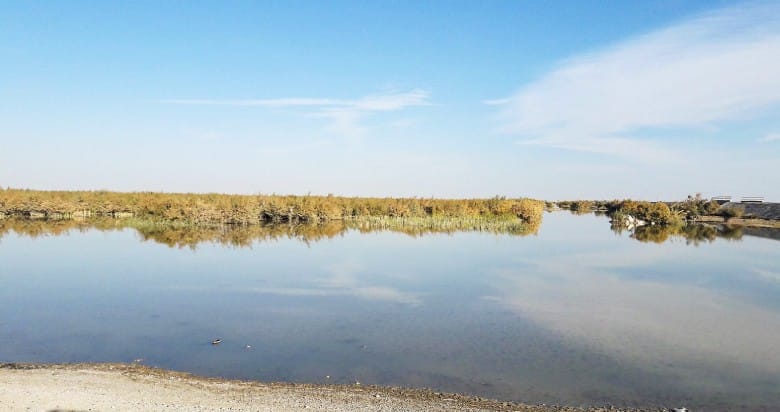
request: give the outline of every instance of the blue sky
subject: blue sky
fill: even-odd
[[[549,199],[612,198],[676,199],[698,191],[706,195],[761,196],[780,201],[780,2],[670,1],[646,2],[522,2],[518,1],[344,2],[2,2],[0,14],[0,186],[48,189],[85,189],[447,197],[526,196]]]

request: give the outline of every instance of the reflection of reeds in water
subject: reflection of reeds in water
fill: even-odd
[[[641,242],[663,243],[670,240],[677,239],[684,239],[686,244],[696,246],[702,243],[710,243],[719,238],[729,240],[741,240],[743,233],[743,228],[739,226],[722,225],[718,226],[702,224],[689,223],[689,224],[665,226],[658,225],[640,226],[631,231],[631,237]],[[626,229],[619,224],[612,224],[612,230],[620,234]]]
[[[84,231],[95,229],[103,231],[123,229],[126,225],[122,221],[109,218],[81,219],[55,219],[51,220],[45,219],[22,219],[10,217],[10,218],[0,219],[0,237],[9,232],[13,232],[30,237],[55,236],[63,234],[73,230]]]
[[[415,236],[431,233],[451,233],[461,231],[473,231],[519,235],[536,234],[541,223],[529,224],[525,223],[516,218],[510,217],[480,218],[411,217],[406,218],[398,217],[369,217],[352,219],[345,221],[347,227],[356,229],[362,232],[367,232],[379,230],[387,230],[404,233]]]
[[[307,243],[340,236],[350,230],[356,230],[361,232],[390,231],[403,233],[414,236],[437,233],[451,233],[461,231],[476,231],[517,235],[535,234],[538,230],[539,224],[526,224],[515,218],[444,218],[440,217],[416,218],[365,217],[315,224],[266,224],[244,225],[197,225],[178,222],[134,218],[120,219],[98,217],[82,219],[58,219],[54,220],[15,218],[0,219],[0,237],[10,232],[32,237],[59,235],[73,230],[84,231],[95,229],[105,231],[131,228],[137,231],[143,240],[153,241],[175,247],[189,247],[193,248],[202,243],[213,243],[237,247],[251,246],[255,242],[274,241],[280,239],[296,239]]]
[[[132,224],[128,226],[138,231],[143,240],[148,240],[176,247],[189,247],[193,248],[202,243],[213,243],[236,247],[249,247],[255,242],[265,242],[283,239],[296,239],[307,243],[335,237],[344,233],[346,229],[343,225],[338,223],[316,224],[277,224],[255,225],[231,225],[209,226],[194,225],[182,226],[173,226],[163,222],[145,222],[140,225]]]

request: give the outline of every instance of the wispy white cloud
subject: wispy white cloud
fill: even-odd
[[[321,108],[314,116],[330,119],[330,124],[327,129],[333,134],[355,140],[364,136],[367,129],[361,122],[368,114],[375,112],[387,112],[398,111],[410,107],[431,105],[429,92],[422,90],[413,90],[405,93],[396,93],[368,96],[352,101],[348,101],[340,105],[329,105]]]
[[[429,92],[420,89],[416,89],[409,92],[403,93],[396,93],[366,96],[347,105],[355,110],[366,111],[394,111],[413,106],[427,106],[431,104],[429,101],[430,96]]]
[[[262,147],[255,150],[257,154],[269,156],[284,156],[292,154],[321,148],[331,143],[330,141],[324,140],[316,140],[298,144],[294,144],[278,147],[274,146],[268,147]]]
[[[718,10],[649,34],[623,42],[605,50],[572,58],[538,80],[524,87],[509,98],[483,102],[500,107],[500,131],[520,136],[523,143],[615,155],[654,161],[671,153],[650,141],[640,139],[637,132],[652,129],[705,129],[724,121],[743,120],[777,109],[780,98],[780,23],[780,3],[768,4],[761,3]]]
[[[210,105],[233,106],[250,106],[273,107],[319,106],[346,105],[349,101],[331,99],[313,98],[280,98],[276,99],[178,99],[170,99],[161,101],[168,104],[195,105]]]
[[[172,99],[162,100],[163,103],[171,104],[194,105],[252,106],[269,107],[305,107],[309,106],[326,107],[333,107],[363,111],[393,111],[413,106],[426,106],[431,104],[429,101],[430,93],[420,89],[415,89],[407,92],[378,94],[365,96],[357,99],[342,99],[298,97],[267,99]]]
[[[415,89],[410,91],[370,95],[355,99],[342,99],[299,97],[268,99],[173,99],[163,100],[162,103],[184,105],[203,105],[277,108],[294,108],[305,109],[310,116],[329,119],[329,124],[325,129],[332,133],[346,138],[359,138],[365,134],[366,127],[360,123],[364,118],[372,113],[398,111],[411,107],[427,106],[431,105],[429,92],[421,89]]]
[[[760,142],[771,142],[780,141],[780,133],[770,133],[757,140]]]
[[[366,129],[361,123],[366,113],[351,107],[341,107],[337,108],[331,107],[321,109],[317,112],[310,115],[314,117],[324,118],[329,120],[329,124],[326,128],[327,131],[337,136],[343,137],[354,140],[357,140],[365,135]]]

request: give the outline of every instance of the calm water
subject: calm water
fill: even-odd
[[[352,231],[309,243],[283,236],[251,243],[251,247],[231,247],[209,242],[182,248],[144,239],[134,230],[75,230],[59,236],[30,236],[9,231],[0,240],[0,362],[129,362],[142,357],[145,364],[207,375],[279,381],[379,384],[424,387],[534,403],[605,404],[648,406],[686,406],[700,410],[777,410],[780,405],[780,241],[746,234],[738,240],[718,239],[693,245],[678,237],[662,243],[644,243],[611,231],[605,217],[547,213],[539,234],[525,237],[479,233],[436,234],[416,237],[390,232],[359,233]],[[216,337],[225,341],[217,347],[209,343]]]

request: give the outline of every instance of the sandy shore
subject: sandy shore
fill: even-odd
[[[79,364],[57,365],[2,364],[0,368],[0,410],[7,411],[215,411],[288,411],[311,410],[345,411],[499,411],[545,412],[558,411],[617,411],[620,409],[557,407],[524,405],[429,391],[355,385],[347,386],[333,386],[251,382],[206,378],[137,365],[113,364]]]

